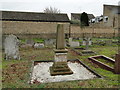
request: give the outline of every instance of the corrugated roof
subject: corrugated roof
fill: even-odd
[[[8,20],[23,21],[36,21],[51,22],[69,22],[69,18],[68,18],[67,14],[56,14],[44,13],[30,12],[25,12],[11,11],[2,11],[2,20]]]
[[[76,19],[80,20],[81,14],[83,13],[71,13],[71,17],[75,17],[73,18]],[[88,14],[88,16],[89,20],[93,18],[95,18],[93,14]]]

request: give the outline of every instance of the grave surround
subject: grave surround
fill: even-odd
[[[51,61],[34,61],[32,65],[33,65],[31,70],[32,70],[30,82],[28,83],[34,84],[36,80],[38,83],[43,83],[58,82],[68,81],[79,80],[83,80],[92,79],[101,78],[103,77],[91,69],[81,61],[78,59],[74,59],[76,60],[67,60],[67,63],[69,67],[70,67],[73,72],[73,74],[67,75],[59,75],[51,76],[50,73],[49,67],[51,67],[53,65],[54,61],[55,60]]]
[[[97,60],[97,59],[102,58],[105,60],[109,61],[109,62],[113,63],[113,66],[115,64],[115,60],[113,60],[113,59],[108,57],[104,55],[96,55],[98,56],[94,56],[87,58],[90,60],[94,63],[101,67],[101,68],[114,72],[114,67],[110,67],[109,65],[104,64],[104,63]]]

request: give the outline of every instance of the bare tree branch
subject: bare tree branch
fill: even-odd
[[[47,7],[44,9],[44,13],[60,13],[60,10],[54,7],[54,8],[50,6],[51,7]]]

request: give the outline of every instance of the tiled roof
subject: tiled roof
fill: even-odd
[[[62,13],[58,14],[54,14],[46,13],[30,12],[25,12],[11,11],[1,11],[2,13],[2,20],[6,20],[21,21],[36,21],[40,22],[38,21],[43,22],[69,22],[69,18],[68,18],[67,14],[60,14]]]

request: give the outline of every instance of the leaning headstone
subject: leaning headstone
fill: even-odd
[[[6,37],[4,45],[5,47],[5,56],[6,60],[11,59],[16,59],[20,60],[19,50],[19,46],[18,45],[19,41],[15,35],[8,35],[10,36]]]

